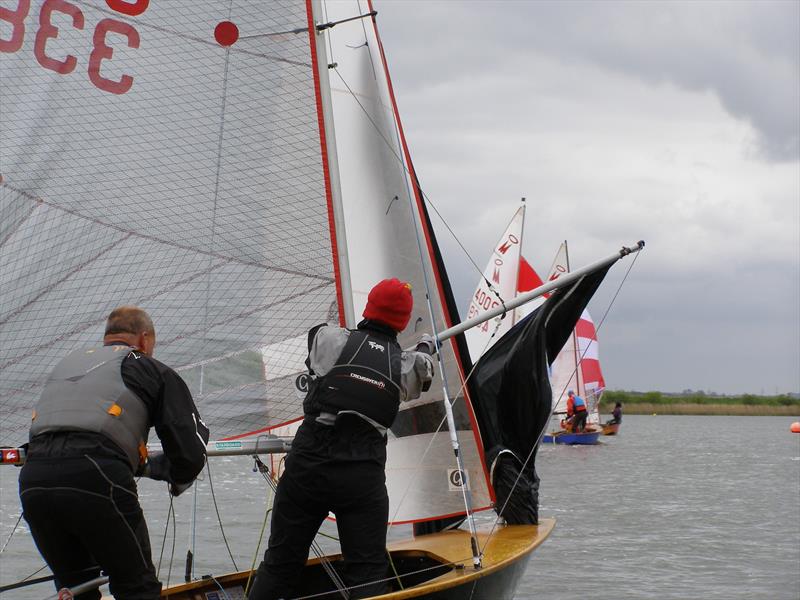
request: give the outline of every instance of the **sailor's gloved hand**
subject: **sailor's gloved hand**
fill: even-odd
[[[436,352],[436,347],[435,340],[430,334],[424,333],[421,337],[416,346],[416,351],[420,352],[424,352],[430,355],[434,355]]]
[[[172,496],[177,497],[192,486],[194,482],[188,482],[183,484],[177,483],[170,483],[169,488],[170,492]]]
[[[170,472],[170,464],[165,454],[159,454],[152,457],[150,457],[141,472],[142,476],[161,481],[171,481]]]
[[[433,377],[434,377],[434,364],[433,359],[428,355],[422,354],[417,356],[419,357],[421,363],[422,369],[419,373],[421,379],[423,383],[422,386],[422,391],[426,392],[430,389]]]

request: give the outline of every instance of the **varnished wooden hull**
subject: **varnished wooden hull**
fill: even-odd
[[[602,435],[617,435],[619,431],[620,425],[618,422],[613,424],[607,424],[602,426]]]
[[[472,566],[469,532],[460,530],[441,532],[389,544],[389,548],[404,589],[394,580],[392,592],[373,598],[383,600],[423,599],[428,600],[511,600],[524,572],[531,554],[550,534],[555,524],[555,519],[543,519],[538,526],[519,525],[509,526],[498,525],[489,538],[490,528],[478,530],[479,545],[483,549],[483,567],[477,571]],[[171,587],[162,591],[161,597],[173,600],[213,600],[215,590],[221,600],[226,597],[220,592],[220,586],[228,592],[232,598],[240,598],[248,579],[250,572],[241,572],[218,577],[214,581],[206,580]],[[342,598],[333,588],[319,565],[319,560],[313,560],[307,565],[301,597],[331,591],[317,597],[323,599]],[[337,555],[329,557],[335,566],[341,557]]]

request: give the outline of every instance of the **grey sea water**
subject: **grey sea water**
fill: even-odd
[[[537,465],[541,478],[541,515],[558,519],[554,533],[533,555],[516,596],[516,600],[593,598],[602,599],[800,599],[800,435],[788,432],[793,418],[775,417],[627,416],[619,436],[604,438],[601,445],[589,447],[546,446],[540,449]],[[155,562],[161,561],[160,578],[175,584],[183,579],[185,551],[195,543],[195,576],[224,573],[234,569],[217,517],[217,508],[237,569],[251,566],[266,512],[267,489],[260,475],[252,471],[252,459],[228,458],[213,460],[211,473],[198,486],[197,501],[188,493],[175,500],[174,530],[164,486],[148,480],[140,481],[140,491],[150,527]],[[0,544],[8,544],[0,556],[0,586],[31,576],[43,564],[22,521],[9,541],[19,515],[15,468],[0,468]],[[3,599],[33,600],[48,597],[54,590],[48,583],[2,594]],[[403,527],[391,530],[390,538],[406,537],[410,529]],[[336,544],[322,537],[321,546],[331,550]],[[189,523],[196,521],[194,541]],[[334,534],[336,528],[326,525],[325,530]]]

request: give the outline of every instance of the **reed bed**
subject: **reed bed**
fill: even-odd
[[[746,416],[792,416],[800,419],[800,406],[727,404],[660,403],[648,403],[641,402],[623,405],[624,414],[655,415],[723,415]],[[602,414],[606,415],[610,413],[614,405],[602,403],[600,409]]]

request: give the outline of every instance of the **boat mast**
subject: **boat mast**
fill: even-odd
[[[516,265],[515,279],[514,288],[516,297],[518,290],[520,269],[522,257],[522,249],[524,236],[524,232],[526,209],[526,198],[522,196],[521,201],[523,210],[522,213],[522,222],[520,231],[519,248],[519,258]],[[517,323],[517,311],[512,309],[511,318],[512,327]]]
[[[574,368],[575,386],[578,395],[582,397],[588,403],[588,399],[586,399],[585,389],[583,388],[580,367],[580,350],[576,333],[576,329],[572,329],[571,337]],[[570,274],[571,270],[568,247],[568,243],[565,239],[563,243],[565,252],[566,272]]]
[[[311,47],[312,61],[316,69],[316,75],[319,113],[318,117],[321,147],[326,183],[326,187],[331,233],[331,240],[340,312],[340,324],[346,327],[355,327],[352,285],[349,266],[347,235],[345,224],[334,123],[329,74],[329,64],[323,31],[335,25],[330,23],[324,24],[315,16],[323,14],[320,0],[313,0],[312,5],[309,36]]]

